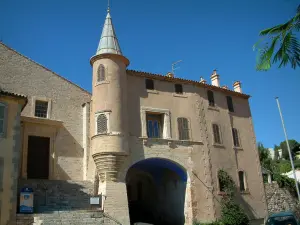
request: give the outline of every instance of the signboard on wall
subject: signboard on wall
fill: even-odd
[[[33,213],[33,195],[34,197],[33,190],[31,188],[25,187],[21,189],[20,198],[20,213]]]

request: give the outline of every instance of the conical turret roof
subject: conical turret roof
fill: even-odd
[[[96,54],[97,55],[109,53],[112,54],[122,55],[122,54],[118,41],[114,28],[112,21],[112,19],[110,15],[110,11],[108,10],[101,36],[100,40]]]

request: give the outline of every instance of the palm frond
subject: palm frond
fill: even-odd
[[[283,24],[277,25],[273,27],[263,30],[259,33],[260,36],[264,36],[272,34],[278,34],[283,32],[287,32],[292,26],[294,21],[294,18],[293,18],[287,22]]]
[[[300,30],[300,13],[298,13],[294,18],[294,25],[293,26],[296,32],[299,32]]]
[[[276,54],[274,55],[273,62],[274,63],[281,61],[279,65],[279,68],[283,67],[281,66],[286,66],[289,62],[294,70],[296,67],[300,65],[300,44],[296,37],[294,36],[292,32],[289,32],[284,38],[280,47]]]
[[[256,69],[258,70],[262,70],[262,71],[270,69],[271,65],[271,59],[274,52],[274,50],[278,41],[280,37],[279,35],[272,38],[272,42],[270,46],[271,47],[266,46],[265,49],[263,49],[259,51],[259,55]]]

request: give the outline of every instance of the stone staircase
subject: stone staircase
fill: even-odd
[[[81,181],[41,180],[19,180],[19,191],[23,186],[30,187],[34,190],[34,214],[25,214],[17,213],[17,225],[62,225],[66,224],[73,225],[83,225],[87,224],[91,225],[95,224],[100,225],[122,225],[119,222],[102,212],[90,208],[89,200],[91,195],[93,194],[94,186],[93,182],[85,181]]]
[[[62,212],[45,213],[33,214],[29,215],[23,214],[17,214],[17,225],[122,225],[113,219],[101,212],[85,211],[60,211]]]

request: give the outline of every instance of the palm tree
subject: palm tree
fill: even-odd
[[[288,64],[290,64],[293,69],[300,67],[300,42],[295,35],[300,31],[300,4],[297,8],[296,15],[286,23],[275,26],[261,31],[259,35],[265,38],[254,45],[254,49],[258,48],[258,56],[257,60],[256,69],[260,71],[266,71],[270,69],[272,64],[279,62],[279,68]],[[263,40],[263,47],[259,49],[258,45],[262,43]],[[270,42],[270,43],[266,41],[266,37]]]

